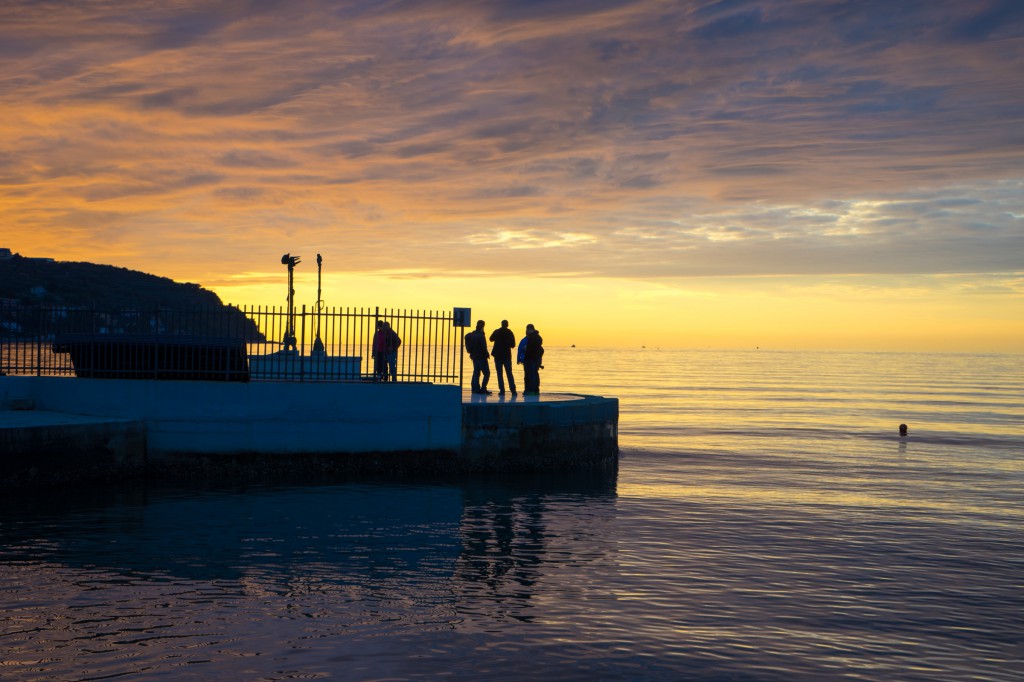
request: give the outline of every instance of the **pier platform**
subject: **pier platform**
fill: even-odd
[[[319,473],[432,474],[545,471],[617,467],[618,399],[554,393],[531,396],[475,395],[450,385],[408,384],[164,381],[35,377],[0,377],[0,489],[139,476],[185,478],[208,475],[249,477],[285,473],[315,476]]]
[[[473,468],[487,470],[557,470],[617,466],[618,450],[618,399],[563,393],[542,393],[538,395],[482,395],[464,391],[463,396],[461,457]]]
[[[144,421],[137,419],[124,419],[72,414],[25,408],[23,403],[18,409],[0,409],[0,488],[19,488],[42,484],[48,485],[73,484],[82,481],[127,478],[143,474],[146,466],[146,430]]]

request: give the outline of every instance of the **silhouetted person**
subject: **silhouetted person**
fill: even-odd
[[[476,329],[465,336],[465,347],[473,362],[473,371],[471,385],[473,394],[491,394],[487,389],[487,385],[490,376],[490,372],[488,360],[490,356],[487,349],[487,339],[483,331],[485,324],[484,320],[479,320],[476,325]]]
[[[525,386],[524,395],[539,395],[540,378],[539,376],[544,350],[542,345],[543,341],[539,333],[531,323],[526,326],[526,334],[520,343],[519,350],[519,360],[524,366],[524,382]]]
[[[499,395],[505,395],[505,376],[507,375],[509,389],[513,395],[517,395],[512,366],[512,349],[516,347],[516,341],[513,332],[509,329],[507,320],[502,320],[500,328],[493,331],[489,338],[493,345],[491,352],[494,362],[499,389]]]
[[[908,428],[906,424],[900,424],[899,427],[899,432],[900,436],[906,436],[908,431]]]
[[[388,322],[383,323],[385,334],[385,353],[387,368],[392,382],[397,382],[397,361],[398,349],[402,343],[400,338],[397,333],[393,330]]]
[[[387,381],[387,331],[385,324],[382,320],[377,320],[376,325],[376,329],[372,343],[372,352],[374,363],[374,375],[375,381]]]

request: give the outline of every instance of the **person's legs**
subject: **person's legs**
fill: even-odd
[[[539,361],[527,361],[523,364],[526,368],[525,373],[525,381],[526,383],[525,392],[535,394],[539,393]]]
[[[514,394],[516,393],[516,385],[514,379],[511,358],[507,358],[502,361],[502,366],[498,367],[497,370],[499,377],[499,386],[501,386],[502,372],[504,372],[507,377],[509,390]]]
[[[480,392],[480,376],[481,374],[479,361],[475,358],[472,359],[473,369],[471,383],[471,390],[475,393]]]
[[[482,391],[486,391],[490,376],[490,364],[487,358],[481,360],[482,371],[481,388]]]
[[[391,382],[397,382],[397,350],[392,352],[388,353],[387,360],[388,367],[391,377]]]
[[[487,389],[487,385],[490,375],[489,362],[487,358],[478,359],[474,357],[473,362],[473,374],[471,386],[474,392],[485,392]]]
[[[494,360],[495,369],[499,390],[499,394],[505,394],[505,385],[502,366],[504,362],[500,359],[495,357]]]

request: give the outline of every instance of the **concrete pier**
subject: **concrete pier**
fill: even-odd
[[[616,466],[618,455],[618,399],[568,394],[543,394],[539,396],[487,396],[471,395],[463,405],[461,454],[466,466],[475,470],[502,470],[537,471]]]
[[[146,471],[146,429],[142,420],[100,418],[25,409],[16,410],[0,410],[0,488],[18,488],[39,485],[70,484],[85,480],[115,479],[139,476]]]
[[[470,472],[552,471],[617,466],[618,399],[564,394],[508,398],[462,395],[458,386],[414,384],[164,381],[0,376],[0,489],[130,477],[181,478],[216,475],[236,480],[283,474],[310,476],[357,473],[398,474],[456,474]]]

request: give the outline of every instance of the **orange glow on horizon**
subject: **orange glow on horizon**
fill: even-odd
[[[980,296],[964,283],[969,278],[913,279],[891,288],[873,278],[852,277],[825,285],[813,278],[758,278],[739,280],[703,280],[671,284],[630,280],[498,277],[483,275],[460,277],[400,278],[378,275],[325,275],[323,297],[328,307],[368,307],[449,310],[453,307],[471,307],[474,320],[483,319],[493,328],[507,318],[516,331],[535,323],[549,345],[598,347],[743,348],[979,352],[1021,352],[1020,339],[1024,337],[1024,305],[1007,306],[1004,295]],[[281,272],[254,276],[210,287],[226,302],[242,305],[284,305],[286,290],[284,268]],[[316,273],[296,271],[296,304],[313,308],[316,296]]]

